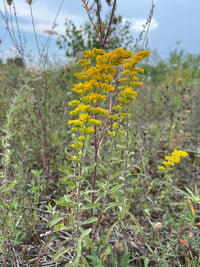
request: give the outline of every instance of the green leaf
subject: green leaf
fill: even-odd
[[[82,231],[80,238],[81,241],[85,236],[89,235],[89,234],[92,230],[92,228],[88,228],[88,229]]]
[[[18,183],[18,181],[14,179],[8,187],[7,191],[8,189],[8,191],[12,190],[14,186]]]
[[[137,227],[138,227],[140,231],[144,236],[144,232],[142,227],[134,215],[129,212],[128,213]]]
[[[144,260],[144,267],[148,267],[149,263],[149,258],[145,257]]]
[[[103,240],[103,244],[102,242],[104,248],[106,245],[106,243],[114,227],[117,223],[117,222],[113,224],[109,229],[104,239]]]
[[[125,184],[120,184],[115,186],[107,193],[112,194],[114,193],[123,187],[124,185]]]
[[[92,217],[82,222],[81,225],[90,224],[98,220],[97,219],[96,217]]]
[[[71,246],[70,247],[64,248],[63,248],[59,250],[54,254],[53,259],[57,262],[59,262],[60,257],[64,254],[73,249],[75,248]]]
[[[121,207],[122,206],[122,202],[111,202],[109,203],[108,203],[106,208],[105,211],[111,208],[116,207]]]
[[[49,223],[49,227],[52,227],[53,226],[62,220],[63,220],[63,217],[59,217],[57,218],[56,218]]]
[[[81,243],[82,240],[80,239],[79,238],[77,247],[76,252],[76,257],[74,261],[72,266],[75,266],[78,262],[79,264],[79,262],[81,255],[82,248]]]
[[[56,203],[56,205],[64,206],[68,206],[73,207],[74,206],[74,202],[72,201],[71,200],[69,195],[65,195],[57,201],[55,201]]]
[[[80,195],[89,194],[93,193],[98,194],[99,194],[99,191],[95,190],[84,190],[86,191],[82,191]]]
[[[86,209],[87,210],[88,209],[92,209],[100,206],[102,204],[100,203],[92,203],[94,204],[89,204],[82,208],[85,210]]]
[[[110,175],[109,180],[112,180],[119,176],[119,175],[121,172],[122,171],[119,171],[115,172],[111,177]]]
[[[71,187],[74,187],[76,185],[72,182],[66,181],[63,179],[61,181],[62,183]]]
[[[84,267],[90,267],[90,266],[84,256],[82,254],[81,259],[82,257],[82,261],[84,265]]]
[[[88,236],[90,235],[86,236],[85,235],[84,240],[85,244],[87,248],[90,248],[95,249],[96,248],[95,243],[94,245],[90,237]]]

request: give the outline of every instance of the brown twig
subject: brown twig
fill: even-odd
[[[108,29],[107,29],[105,37],[103,43],[103,50],[104,48],[106,43],[110,30],[112,22],[115,9],[116,5],[116,1],[118,0],[114,0],[114,1],[111,14],[110,19],[108,26]]]

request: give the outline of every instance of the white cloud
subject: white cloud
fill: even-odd
[[[9,48],[10,49],[4,51],[0,51],[0,59],[5,63],[8,57],[9,58],[15,58],[18,54],[17,49],[14,47],[13,47]]]
[[[59,6],[58,5],[59,1],[53,1],[47,0],[50,2],[44,1],[37,1],[32,5],[34,22],[36,31],[39,34],[46,35],[45,31],[50,30],[52,29],[53,23]],[[18,21],[20,30],[26,32],[33,33],[33,25],[32,27],[30,8],[28,4],[27,4],[25,0],[15,0],[14,2],[15,4]],[[58,25],[53,29],[59,34],[64,34],[65,30],[65,26],[64,24],[66,20],[66,18],[71,20],[78,26],[79,26],[84,23],[84,18],[81,16],[73,14],[69,14],[65,12],[61,9],[61,11],[56,21],[56,25]],[[1,0],[0,6],[0,10],[4,12],[4,7],[2,2]],[[13,23],[15,28],[17,23]]]
[[[143,24],[144,26],[147,21],[146,19],[142,18],[133,18],[131,19],[123,19],[124,21],[127,20],[131,23],[131,28],[133,31],[140,32],[143,30]],[[158,22],[153,18],[152,17],[150,28],[150,30],[156,29],[158,26]]]

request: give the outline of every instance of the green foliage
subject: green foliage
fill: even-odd
[[[185,51],[180,49],[178,47],[171,51],[170,50],[169,56],[164,60],[158,56],[155,50],[150,60],[146,60],[146,63],[142,64],[142,66],[145,70],[144,77],[144,81],[147,85],[147,83],[158,85],[165,83],[176,84],[180,86],[183,84],[185,85],[199,83],[200,75],[200,54],[194,55],[189,53],[185,53]]]
[[[198,185],[200,156],[199,149],[200,136],[199,105],[199,77],[198,56],[189,56],[176,50],[166,61],[158,60],[152,66],[147,64],[146,84],[140,89],[136,88],[138,96],[132,108],[130,119],[122,122],[120,127],[128,129],[124,135],[109,136],[98,152],[98,180],[95,191],[92,187],[92,176],[94,152],[90,147],[94,140],[88,139],[84,156],[82,176],[75,175],[76,162],[72,162],[72,150],[70,146],[76,137],[69,129],[67,122],[70,118],[68,102],[73,100],[76,94],[70,90],[78,80],[73,74],[81,69],[74,63],[58,68],[52,68],[45,72],[33,72],[31,76],[22,68],[5,64],[1,64],[0,108],[1,142],[0,229],[1,248],[8,242],[3,251],[10,260],[14,262],[13,249],[20,264],[33,261],[39,255],[39,251],[27,256],[22,249],[28,245],[44,248],[43,253],[52,256],[52,248],[55,252],[54,258],[55,264],[79,264],[85,266],[161,266],[185,266],[187,261],[193,266],[199,266],[199,198]],[[180,163],[168,177],[164,177],[157,168],[162,162],[174,149],[186,149],[189,155],[188,159]],[[115,243],[122,240],[125,247],[124,254],[120,256],[115,249]],[[187,69],[194,71],[194,76],[186,79],[182,71]],[[45,153],[43,118],[45,122],[47,137],[47,154]],[[162,223],[162,231],[156,232],[153,227],[157,221]],[[45,169],[44,154],[50,159],[49,170]],[[176,56],[181,67],[174,71]],[[90,217],[90,208],[94,208],[94,215]],[[96,197],[94,204],[91,197],[92,192]],[[96,241],[90,236],[96,234]],[[158,66],[167,74],[163,75]],[[184,78],[181,82],[175,78]],[[186,198],[191,199],[190,204]]]
[[[66,28],[65,35],[61,35],[57,44],[60,49],[66,49],[66,56],[78,56],[86,50],[91,50],[95,47],[97,48],[101,48],[99,42],[98,38],[95,31],[92,26],[91,23],[87,22],[80,26],[80,30],[71,20],[66,20],[65,24]],[[125,49],[129,49],[133,43],[133,38],[130,32],[130,22],[128,21],[122,22],[121,16],[117,16],[119,17],[114,17],[112,26],[111,27],[109,37],[106,45],[105,50],[113,50],[119,47]],[[107,19],[104,24],[105,26],[109,23]]]

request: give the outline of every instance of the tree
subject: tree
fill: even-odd
[[[79,29],[72,20],[66,20],[65,24],[66,26],[66,30],[65,35],[61,35],[57,43],[60,49],[66,49],[66,56],[77,56],[81,52],[85,50],[90,50],[95,47],[100,49],[100,43],[94,28],[93,27],[90,22],[86,22]],[[109,34],[108,39],[104,48],[106,50],[113,50],[119,47],[126,49],[130,49],[133,42],[133,37],[130,32],[130,21],[124,21],[120,15],[116,16],[114,14]],[[101,21],[102,29],[107,29],[109,15],[107,15],[104,22]],[[99,19],[96,11],[94,20],[97,28],[99,24]],[[106,0],[109,7],[111,4],[111,0]],[[105,32],[102,33],[105,34]],[[101,4],[100,7],[101,9]]]

